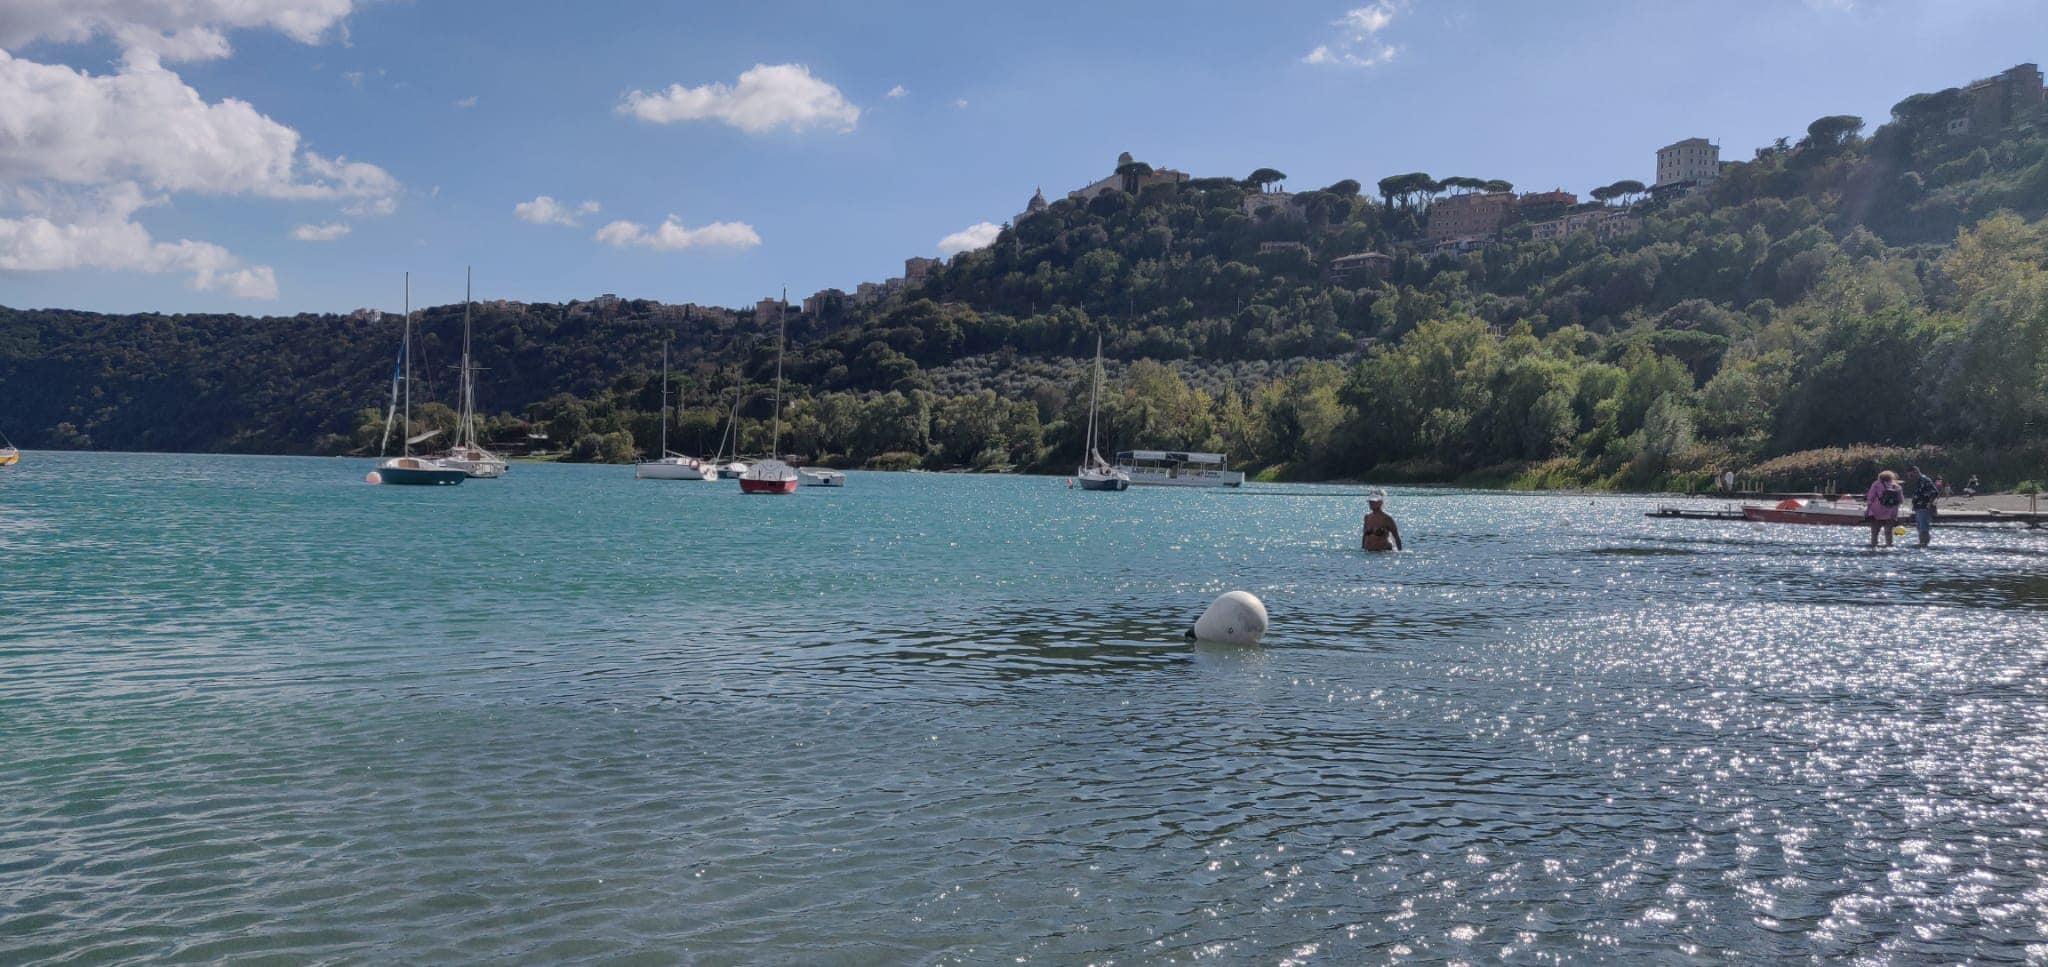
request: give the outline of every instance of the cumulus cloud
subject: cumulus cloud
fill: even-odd
[[[758,65],[740,74],[734,86],[716,82],[689,88],[676,84],[661,91],[632,91],[625,95],[617,110],[653,124],[715,119],[754,135],[778,128],[800,131],[822,127],[846,132],[853,130],[861,112],[834,86],[812,75],[808,68],[799,64]]]
[[[221,245],[191,240],[160,242],[131,218],[137,210],[164,201],[146,194],[140,186],[127,182],[106,187],[86,197],[45,196],[21,190],[16,196],[28,210],[17,217],[0,215],[0,270],[37,271],[92,269],[189,274],[188,285],[197,291],[220,291],[244,298],[273,299],[278,295],[275,274],[270,266],[248,265]]]
[[[314,242],[334,241],[350,233],[352,227],[347,223],[338,222],[327,224],[302,224],[293,228],[290,234],[296,240]]]
[[[901,98],[907,95],[908,91],[903,85],[899,84],[894,86],[887,92],[885,96],[892,99]]]
[[[1001,230],[1000,226],[990,222],[982,221],[959,231],[950,234],[938,241],[937,248],[942,255],[950,256],[961,252],[987,247],[996,240]]]
[[[550,224],[568,226],[577,226],[581,217],[599,212],[601,206],[595,201],[585,201],[572,207],[544,194],[536,196],[533,200],[514,204],[514,214],[521,220],[536,224]]]
[[[236,29],[275,29],[302,43],[318,43],[352,12],[353,0],[37,0],[8,0],[0,6],[0,48],[18,49],[33,42],[77,43],[103,36],[113,39],[134,60],[190,61],[226,57],[231,51],[225,32]]]
[[[18,59],[0,49],[0,181],[42,180],[77,185],[133,181],[160,191],[250,195],[286,199],[337,199],[371,210],[395,208],[398,181],[376,165],[300,151],[298,132],[232,97],[211,104],[173,72],[156,65],[131,65],[113,75],[92,75],[63,66]]]
[[[743,222],[714,222],[698,228],[688,228],[672,213],[659,225],[651,229],[644,225],[626,220],[613,221],[599,229],[594,236],[595,240],[616,247],[644,247],[659,250],[676,250],[705,247],[746,249],[761,245],[761,239],[753,227]]]
[[[1380,0],[1374,3],[1349,10],[1332,25],[1339,29],[1335,42],[1315,46],[1302,59],[1305,64],[1349,67],[1371,67],[1391,62],[1400,52],[1397,46],[1384,40],[1381,36],[1404,8],[1401,0]]]

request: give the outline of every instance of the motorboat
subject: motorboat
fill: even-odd
[[[846,480],[845,474],[835,470],[826,469],[800,468],[798,472],[800,485],[805,486],[830,487],[844,487]]]
[[[749,465],[739,461],[732,461],[716,467],[718,479],[733,480],[741,479],[749,470]]]
[[[1132,482],[1131,475],[1112,465],[1102,457],[1098,449],[1097,432],[1097,418],[1102,371],[1101,352],[1101,338],[1099,334],[1094,366],[1085,460],[1077,470],[1076,478],[1083,490],[1120,492],[1128,489]]]

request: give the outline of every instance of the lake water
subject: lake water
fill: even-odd
[[[0,962],[186,961],[987,963],[1715,960],[1866,957],[1873,961],[2048,960],[2048,534],[1954,529],[1931,551],[1865,552],[1860,531],[1645,520],[1651,501],[1397,490],[1391,504],[1412,549],[1374,557],[1354,551],[1363,502],[1344,487],[1093,494],[1051,479],[853,473],[845,490],[743,499],[734,483],[633,481],[630,468],[518,464],[507,479],[439,489],[367,486],[365,460],[35,453],[0,475]],[[1191,646],[1179,636],[1213,594],[1241,587],[1264,597],[1274,621],[1265,648]]]

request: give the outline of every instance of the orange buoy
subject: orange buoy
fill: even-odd
[[[377,471],[373,470],[366,474],[365,481],[371,484],[381,484],[381,476]]]

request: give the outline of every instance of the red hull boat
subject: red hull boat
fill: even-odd
[[[1742,511],[1745,520],[1756,522],[1813,525],[1852,526],[1868,526],[1871,522],[1864,515],[1859,502],[1844,501],[1834,504],[1788,500],[1776,506],[1743,506]]]
[[[792,494],[796,492],[798,483],[796,479],[777,480],[750,479],[743,476],[740,481],[741,491],[746,494]]]

